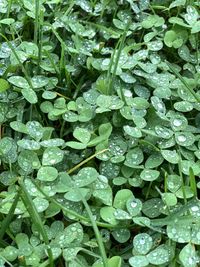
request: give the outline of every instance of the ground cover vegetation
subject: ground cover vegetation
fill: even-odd
[[[0,0],[0,202],[0,266],[66,267],[142,267],[146,266],[193,267],[198,266],[200,259],[200,204],[198,199],[200,166],[200,64],[199,42],[200,20],[200,1],[184,0],[157,0],[153,1],[145,0]]]

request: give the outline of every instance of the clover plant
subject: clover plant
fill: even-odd
[[[118,0],[19,0],[0,0],[0,192],[0,266],[20,266],[43,267],[47,266],[90,267],[143,267],[147,266],[176,267],[198,267],[200,260],[200,228],[199,224],[200,212],[199,194],[200,184],[199,178],[200,172],[200,54],[199,50],[200,14],[200,1],[188,0]]]

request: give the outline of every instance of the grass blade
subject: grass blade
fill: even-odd
[[[89,206],[86,200],[82,195],[82,194],[78,187],[77,189],[81,197],[83,203],[90,219],[92,225],[97,241],[102,258],[104,267],[108,267],[108,260],[106,254],[105,248],[103,242],[102,237],[100,233],[95,220],[94,219],[93,215]]]
[[[0,239],[3,243],[3,240],[2,240],[5,233],[6,232],[9,225],[13,217],[15,209],[16,209],[17,204],[19,200],[19,192],[17,192],[16,197],[15,195],[14,201],[7,215],[1,224],[0,233]]]
[[[116,75],[117,69],[119,62],[119,61],[124,44],[124,43],[126,39],[127,33],[129,29],[131,22],[130,20],[129,20],[126,26],[122,36],[119,40],[117,47],[119,46],[118,50],[117,50],[116,58],[113,71],[111,80],[109,80],[109,92],[110,94],[113,90],[113,82]],[[126,100],[123,92],[122,87],[120,87],[120,91],[121,95],[123,101],[126,102]],[[112,58],[111,61],[110,72],[112,69],[113,60]],[[115,54],[116,51],[115,51],[113,55],[113,59]]]
[[[190,166],[189,171],[189,176],[190,186],[193,192],[195,197],[197,197],[197,186],[193,170]]]
[[[0,35],[7,43],[9,47],[13,53],[21,68],[23,73],[24,73],[26,79],[31,89],[34,91],[34,89],[30,78],[25,68],[21,62],[20,59],[15,50],[8,39],[6,38],[8,37],[4,36],[1,32]]]
[[[194,97],[197,101],[198,102],[200,102],[200,98],[199,97],[195,92],[188,84],[180,74],[180,73],[176,71],[176,70],[172,65],[171,63],[167,62],[166,62],[171,71],[172,72],[173,72],[176,77],[182,82],[185,87]]]
[[[53,254],[51,248],[48,247],[49,245],[49,240],[45,229],[40,216],[36,209],[35,205],[26,188],[23,181],[21,180],[20,179],[19,183],[21,187],[22,192],[21,194],[21,198],[32,220],[35,225],[40,233],[47,247],[47,252],[49,257],[49,265],[50,267],[54,267],[53,258]]]

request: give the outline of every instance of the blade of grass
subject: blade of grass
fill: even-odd
[[[3,243],[3,240],[2,240],[4,236],[14,215],[14,212],[16,208],[17,204],[19,200],[19,193],[18,191],[15,197],[11,207],[7,215],[4,219],[1,224],[0,233],[0,239]]]
[[[20,179],[19,182],[19,184],[21,188],[21,198],[32,220],[35,225],[40,233],[47,247],[47,251],[49,259],[49,265],[50,267],[54,267],[53,254],[51,249],[49,246],[49,240],[45,229],[40,216],[39,213],[38,213],[34,203],[27,190],[22,179]]]
[[[40,11],[39,13],[40,5],[40,0],[35,0],[35,15],[34,30],[34,42],[37,46],[38,44],[38,36],[40,28],[40,24],[39,15]]]
[[[175,222],[173,221],[178,219],[178,221],[181,217],[191,218],[187,216],[181,216],[183,215],[187,212],[188,212],[190,208],[194,206],[199,205],[199,201],[195,199],[193,200],[192,200],[186,204],[180,207],[174,212],[173,212],[169,215],[164,218],[156,219],[151,219],[151,222],[152,226],[156,227],[159,226],[163,226],[167,225],[171,223],[173,223]],[[198,220],[200,219],[196,218],[192,217],[193,221],[194,219]]]
[[[190,186],[193,192],[195,197],[197,197],[197,186],[193,170],[190,166],[189,171],[189,176]]]
[[[167,192],[167,184],[168,174],[164,169],[164,192]]]
[[[57,75],[58,77],[59,75],[59,70],[56,64],[55,64],[53,59],[50,53],[48,52],[50,51],[44,50],[45,55],[46,55],[49,60],[51,65],[55,71]]]
[[[194,97],[197,101],[198,102],[200,102],[200,98],[199,97],[195,92],[188,84],[185,80],[180,74],[181,73],[177,72],[177,70],[173,67],[171,63],[167,62],[166,62],[168,66],[171,71],[172,72],[173,72],[176,77],[182,82],[185,87]]]
[[[109,28],[100,24],[99,24],[92,22],[82,20],[78,20],[84,24],[87,24],[97,28],[98,29],[106,32],[117,36],[120,35],[120,32],[117,32],[112,29]]]
[[[181,178],[182,183],[181,187],[183,195],[185,205],[186,203],[187,205],[187,199],[185,190],[185,186],[182,172],[182,158],[180,152],[180,150],[178,150],[179,159],[178,164],[178,168],[179,174]]]
[[[92,159],[98,155],[99,155],[107,151],[108,151],[108,149],[104,149],[102,150],[97,152],[84,160],[66,172],[69,174],[70,174],[79,168],[83,165],[85,164]]]
[[[31,80],[24,66],[21,62],[20,59],[15,50],[8,39],[6,38],[8,37],[4,36],[1,32],[0,35],[7,43],[9,47],[13,53],[21,68],[23,73],[24,74],[27,81],[31,89],[34,90]]]
[[[117,43],[117,44],[112,54],[110,62],[108,71],[107,72],[107,78],[106,76],[107,84],[107,89],[106,94],[109,94],[107,95],[111,94],[112,88],[111,82],[112,78],[111,79],[112,73],[111,74],[112,70],[112,67],[113,65],[116,52],[120,43],[120,39]]]
[[[43,35],[43,27],[42,27],[44,19],[44,14],[43,10],[41,10],[39,19],[39,23],[40,27],[39,28],[38,39],[39,37],[38,44],[38,55],[37,66],[38,72],[40,75],[40,65],[42,58],[42,53],[43,41],[42,43]]]
[[[102,237],[100,233],[95,220],[94,219],[93,215],[89,206],[86,200],[82,195],[82,194],[78,187],[77,189],[81,197],[83,203],[90,219],[92,225],[97,241],[99,248],[100,254],[101,254],[104,267],[108,267],[108,261],[105,249],[103,242]]]
[[[131,23],[131,21],[129,20],[126,25],[125,29],[122,36],[119,41],[119,50],[118,48],[116,58],[113,71],[111,80],[110,85],[110,90],[108,91],[112,92],[113,90],[113,82],[116,75],[118,65],[122,50],[123,49],[127,34],[128,31]],[[126,100],[123,92],[122,87],[120,87],[120,91],[121,95],[123,101],[126,102]],[[112,69],[112,66],[111,67]]]
[[[12,5],[13,0],[8,0],[7,12],[6,16],[8,17],[6,18],[9,18]]]

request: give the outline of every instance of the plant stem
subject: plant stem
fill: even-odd
[[[50,267],[54,267],[54,266],[53,254],[51,249],[49,246],[49,241],[48,236],[44,227],[40,216],[37,210],[33,201],[28,192],[22,179],[21,177],[19,180],[19,184],[21,188],[21,198],[30,216],[41,235],[47,247],[47,252],[49,257]]]
[[[79,168],[83,165],[85,164],[92,159],[96,157],[96,156],[101,154],[107,151],[108,151],[108,149],[104,149],[102,150],[97,152],[81,162],[75,166],[71,169],[66,172],[69,174],[70,174]]]

